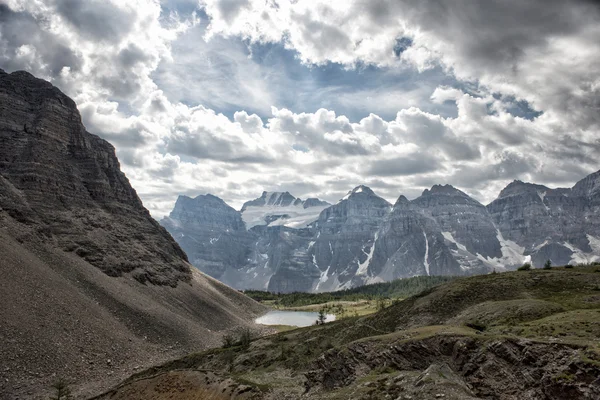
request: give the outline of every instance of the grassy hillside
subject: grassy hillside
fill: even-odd
[[[186,386],[181,383],[181,371],[210,371],[219,377],[210,385],[223,385],[229,392],[244,391],[248,397],[236,395],[227,398],[285,399],[300,398],[329,399],[436,399],[600,399],[600,268],[596,265],[546,270],[519,271],[456,279],[394,304],[379,312],[365,317],[349,318],[319,326],[307,327],[253,340],[250,345],[197,353],[138,374],[104,397],[112,399],[142,399],[134,395],[124,396],[125,391],[146,389],[151,385],[163,387],[174,380],[189,394],[206,387],[190,384]],[[162,400],[174,393],[167,390],[164,394],[154,394],[153,399]]]

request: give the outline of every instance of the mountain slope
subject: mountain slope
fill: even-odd
[[[262,306],[191,267],[183,251],[165,230],[152,219],[123,173],[111,145],[86,131],[73,101],[50,84],[25,72],[7,74],[0,70],[0,271],[2,275],[0,282],[0,337],[4,344],[0,351],[0,398],[48,398],[44,392],[56,378],[62,376],[74,383],[79,393],[94,393],[139,366],[217,344],[223,331],[251,323],[252,317],[264,311]]]

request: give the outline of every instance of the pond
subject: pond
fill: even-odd
[[[291,311],[287,311],[273,310],[256,319],[255,322],[262,325],[285,325],[303,327],[314,325],[318,317],[318,312]],[[326,314],[326,322],[330,322],[335,320],[335,314]]]

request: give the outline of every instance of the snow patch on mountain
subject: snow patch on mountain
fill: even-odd
[[[358,269],[356,273],[357,276],[366,275],[375,250],[375,245],[378,238],[378,233],[380,232],[376,232],[375,235],[373,242],[370,248],[369,253],[364,252],[364,246],[362,250],[367,256],[366,260],[362,263],[359,263],[359,265]]]
[[[246,225],[247,229],[260,225],[277,226],[284,226],[298,229],[307,227],[318,219],[319,215],[327,206],[318,206],[305,208],[300,204],[299,205],[281,206],[248,206],[242,213],[242,218]],[[274,220],[269,222],[269,218]]]
[[[424,263],[425,269],[428,276],[430,275],[429,263],[428,259],[429,255],[429,246],[427,237],[425,232],[423,232],[424,237],[425,241],[425,246]]]
[[[566,247],[573,252],[571,256],[570,262],[576,264],[586,264],[598,261],[600,260],[600,256],[585,252],[569,243],[565,241],[566,242],[561,243]],[[590,235],[587,235],[590,246],[592,246],[592,241],[589,240]],[[594,242],[594,246],[600,244],[600,243]],[[597,250],[592,247],[592,248],[595,252]]]

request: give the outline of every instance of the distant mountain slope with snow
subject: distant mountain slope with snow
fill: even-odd
[[[248,229],[258,225],[279,226],[285,226],[293,228],[304,228],[318,219],[319,213],[331,204],[315,198],[311,198],[304,200],[294,197],[288,192],[264,192],[259,198],[245,203],[241,210],[242,217]]]
[[[162,222],[188,254],[194,265],[231,286],[241,289],[264,289],[277,292],[310,291],[328,291],[419,275],[469,275],[514,269],[526,262],[532,262],[535,267],[541,267],[549,259],[555,264],[600,261],[600,171],[584,178],[572,188],[551,189],[545,186],[515,181],[502,190],[497,199],[485,206],[458,189],[448,185],[435,185],[411,201],[401,195],[393,206],[364,185],[358,186],[333,205],[314,198],[302,200],[286,192],[263,192],[261,196],[245,203],[239,212],[213,196],[179,200],[172,214]],[[188,202],[201,198],[202,206],[189,206]]]

